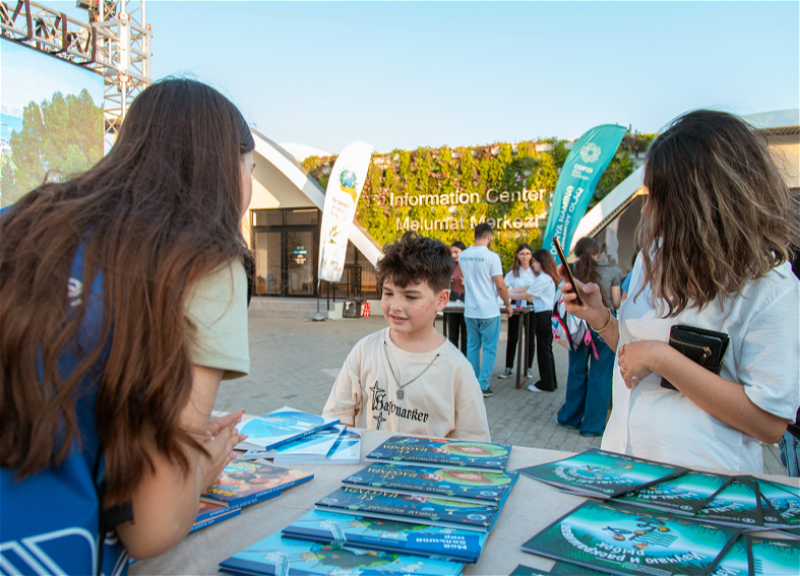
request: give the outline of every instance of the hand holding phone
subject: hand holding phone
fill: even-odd
[[[555,235],[553,238],[553,243],[572,287],[570,292],[574,292],[576,296],[576,303],[580,306],[584,305],[583,301],[571,270],[567,263],[566,257],[558,239]]]

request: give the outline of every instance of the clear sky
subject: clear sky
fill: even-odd
[[[239,105],[248,121],[273,140],[314,146],[336,153],[353,140],[366,140],[379,151],[420,146],[471,145],[549,137],[575,138],[599,123],[619,123],[643,132],[657,131],[678,114],[703,106],[745,114],[800,107],[800,4],[796,2],[398,2],[223,2],[148,0],[146,17],[154,32],[152,76],[188,75],[216,86]],[[74,6],[74,2],[44,2],[48,5]]]

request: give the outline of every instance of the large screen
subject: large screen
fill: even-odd
[[[46,178],[59,180],[86,170],[103,156],[103,79],[101,75],[6,39],[0,39],[0,188],[0,206],[10,205],[26,193],[41,184]]]

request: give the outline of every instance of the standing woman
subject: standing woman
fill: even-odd
[[[192,80],[170,79],[151,85],[134,100],[113,149],[90,170],[65,182],[46,182],[0,214],[0,387],[0,489],[3,550],[29,538],[48,541],[47,554],[68,573],[126,573],[127,553],[136,558],[153,557],[175,546],[189,531],[198,512],[199,497],[231,459],[231,449],[244,438],[235,428],[242,411],[212,421],[211,412],[221,379],[243,376],[249,371],[245,258],[249,254],[241,234],[240,221],[250,201],[253,139],[240,111],[214,88]],[[88,536],[83,548],[75,544],[83,538],[59,540],[64,531]],[[15,556],[25,572],[37,569]]]
[[[619,370],[614,370],[614,407],[602,443],[603,449],[690,467],[708,466],[759,474],[763,468],[762,443],[773,444],[784,434],[800,403],[800,284],[790,268],[790,248],[800,237],[800,202],[793,198],[772,159],[764,138],[735,115],[701,109],[680,117],[656,139],[648,152],[644,178],[649,194],[636,235],[642,249],[633,268],[630,293],[620,311],[619,322],[606,308],[597,285],[578,282],[586,305],[577,307],[571,285],[564,283],[566,311],[587,320],[617,353]],[[669,345],[671,327],[680,324],[726,333],[731,338],[718,375],[697,364]],[[660,386],[664,377],[676,390]]]
[[[454,241],[450,248],[451,255],[456,265],[451,279],[449,300],[450,304],[459,302],[464,306],[465,294],[465,287],[463,274],[458,263],[460,253],[467,248],[463,242],[459,241]],[[460,350],[466,357],[467,345],[467,334],[465,318],[463,313],[452,313],[447,316],[448,328],[448,338],[458,349],[459,345],[459,334],[460,336]]]
[[[590,344],[581,343],[577,350],[569,350],[569,368],[565,403],[558,412],[557,421],[560,425],[570,428],[579,429],[581,436],[593,437],[602,435],[604,431],[611,398],[611,388],[613,373],[614,352],[593,328],[590,332],[592,340]],[[585,282],[592,282],[600,286],[602,303],[611,315],[620,304],[621,299],[620,278],[618,269],[607,262],[599,262],[601,251],[599,244],[593,238],[583,237],[575,244],[574,253],[577,258],[574,273],[576,279]]]
[[[552,348],[553,336],[551,318],[558,279],[556,262],[548,250],[538,249],[532,253],[532,267],[536,276],[534,282],[528,289],[528,297],[535,311],[536,350],[540,381],[527,387],[534,392],[544,391],[551,392],[557,388],[557,384],[554,358]]]
[[[532,285],[535,279],[534,271],[531,265],[532,255],[532,248],[526,243],[521,243],[516,250],[512,267],[504,278],[512,304],[526,302],[528,288]],[[505,369],[498,377],[503,379],[512,377],[512,370],[514,363],[519,335],[519,326],[521,315],[514,315],[508,319],[508,330]],[[522,323],[527,325],[525,337],[526,344],[524,352],[528,368],[527,377],[532,378],[532,365],[534,345],[533,337],[534,331],[533,322]]]

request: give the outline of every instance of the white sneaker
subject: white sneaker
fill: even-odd
[[[535,386],[536,385],[530,384],[532,385],[528,385],[527,388],[529,391],[536,392],[544,392]]]
[[[527,378],[533,378],[533,373],[532,368],[528,368],[527,371]]]
[[[498,376],[499,378],[504,379],[511,378],[512,376],[512,369],[507,367],[506,367],[502,373]]]

